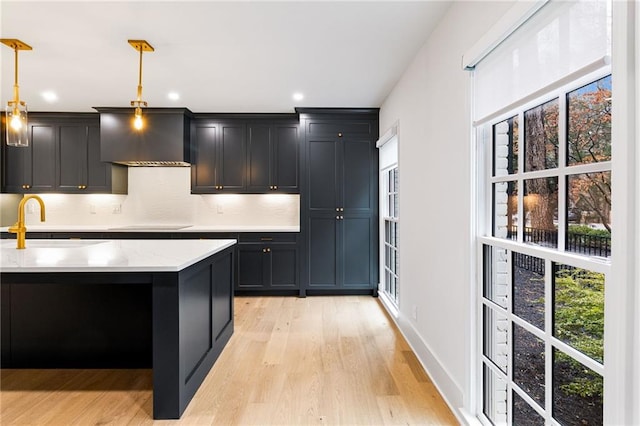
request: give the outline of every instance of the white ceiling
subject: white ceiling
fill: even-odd
[[[152,107],[185,106],[195,112],[293,112],[293,107],[379,107],[451,3],[434,1],[320,2],[115,1],[43,2],[0,0],[0,34],[2,38],[17,38],[32,46],[33,50],[19,52],[19,79],[21,99],[26,101],[30,111],[93,111],[92,106],[127,107],[136,96],[139,54],[127,43],[127,39],[146,39],[156,51],[143,54],[143,98]],[[0,97],[4,106],[12,95],[14,54],[8,46],[0,45],[1,76]],[[53,103],[46,102],[41,94],[52,90],[59,99]],[[292,100],[293,92],[302,92],[306,97],[301,101]],[[180,99],[172,102],[167,96],[172,91],[179,93]]]

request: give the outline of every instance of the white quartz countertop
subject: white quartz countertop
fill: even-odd
[[[197,225],[175,224],[135,224],[113,225],[48,225],[46,223],[35,225],[27,225],[27,232],[128,232],[163,232],[178,233],[207,232],[300,232],[299,226],[269,226],[253,225],[249,226],[245,225]],[[0,227],[0,232],[8,232],[8,227]]]
[[[93,272],[177,272],[235,244],[236,239],[186,240],[175,239],[167,240],[74,240],[28,239],[26,243],[26,249],[16,249],[16,240],[0,240],[1,272],[10,273]]]

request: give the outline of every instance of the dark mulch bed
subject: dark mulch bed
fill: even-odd
[[[553,383],[553,417],[561,423],[568,425],[598,425],[603,423],[602,401],[601,397],[582,397],[576,394],[569,393],[562,389],[561,385],[570,383],[574,378],[584,376],[584,369],[575,367],[572,363],[556,360],[553,369],[554,378]],[[545,394],[544,382],[545,370],[544,343],[532,334],[514,324],[513,331],[513,364],[514,368],[513,375],[514,381],[530,396],[543,407]],[[514,267],[513,313],[544,330],[544,277],[523,267]],[[514,423],[518,425],[540,425],[545,423],[521,397],[514,397],[513,415]]]

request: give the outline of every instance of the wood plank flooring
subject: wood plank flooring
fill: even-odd
[[[180,420],[152,422],[151,370],[0,370],[0,425],[144,425],[148,424],[227,425],[407,425],[425,424],[454,425],[457,421],[423,370],[415,356],[379,303],[378,299],[368,296],[343,296],[339,297],[236,297],[235,302],[235,333]]]

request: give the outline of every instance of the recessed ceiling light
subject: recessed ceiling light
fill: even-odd
[[[44,100],[50,103],[56,102],[58,99],[58,97],[56,93],[52,91],[44,91],[46,92],[42,92],[41,94]]]
[[[180,99],[180,95],[176,92],[169,92],[167,96],[169,99],[175,101]]]
[[[304,99],[304,95],[302,93],[298,92],[293,94],[293,99],[296,101],[300,101]]]

